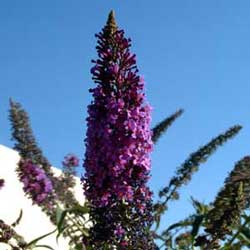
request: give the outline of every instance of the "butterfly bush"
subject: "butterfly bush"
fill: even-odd
[[[45,201],[51,194],[53,189],[52,184],[50,180],[45,173],[43,169],[41,169],[38,165],[34,164],[31,160],[21,160],[19,164],[18,173],[20,180],[23,184],[23,189],[26,194],[31,197],[34,203],[39,205]]]
[[[143,230],[152,222],[149,211],[151,202],[151,193],[147,185],[150,174],[151,163],[149,156],[152,150],[152,145],[150,125],[151,117],[151,107],[145,102],[144,81],[138,74],[135,54],[130,52],[131,40],[126,38],[123,30],[117,30],[112,14],[102,32],[96,35],[98,42],[97,51],[99,59],[91,61],[95,64],[90,71],[97,86],[89,90],[93,97],[93,101],[88,107],[86,149],[84,165],[86,171],[83,179],[85,194],[92,207],[92,216],[96,223],[93,229],[92,234],[95,247],[104,247],[104,242],[109,242],[121,248],[144,239]],[[141,248],[137,245],[137,249],[149,249],[150,240],[147,236],[146,245]]]

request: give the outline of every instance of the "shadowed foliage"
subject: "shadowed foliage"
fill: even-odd
[[[210,248],[219,249],[219,246],[216,248],[218,240],[225,240],[225,237],[230,235],[233,233],[233,229],[241,224],[241,215],[242,211],[246,209],[249,205],[250,189],[250,157],[247,156],[238,162],[237,162],[234,168],[226,179],[224,186],[217,196],[213,204],[213,208],[208,212],[207,217],[208,222],[206,226],[205,230],[208,234],[204,236],[200,236],[197,240],[200,245],[205,244],[207,249]]]
[[[159,193],[159,197],[163,199],[162,201],[158,201],[154,206],[154,210],[156,223],[159,227],[160,219],[161,215],[167,210],[167,204],[169,200],[175,200],[179,199],[178,189],[182,186],[190,181],[193,173],[198,171],[199,165],[203,163],[221,146],[228,140],[232,138],[240,131],[242,127],[239,124],[228,129],[225,133],[221,134],[210,141],[210,142],[203,146],[197,151],[191,154],[185,162],[178,168],[174,177],[172,177],[167,187],[163,188]]]

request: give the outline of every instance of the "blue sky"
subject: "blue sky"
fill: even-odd
[[[173,174],[177,166],[181,164],[191,152],[234,124],[240,124],[245,126],[239,135],[216,153],[206,164],[202,165],[200,172],[195,175],[191,184],[183,188],[181,200],[172,204],[164,222],[165,225],[192,212],[189,195],[207,202],[211,202],[227,174],[232,168],[235,162],[250,152],[250,34],[250,18],[249,14],[250,2],[245,0],[175,1],[131,1],[73,1],[59,0],[27,1],[12,0],[0,2],[0,31],[1,35],[0,46],[0,143],[10,147],[14,144],[10,140],[10,125],[8,119],[8,97],[21,102],[30,115],[33,128],[39,142],[46,155],[55,166],[60,166],[63,156],[69,152],[73,152],[83,159],[84,149],[86,107],[91,99],[88,89],[94,86],[90,75],[91,59],[96,58],[94,34],[102,28],[111,9],[115,9],[118,26],[126,31],[127,36],[132,37],[133,49],[137,56],[140,73],[145,76],[147,97],[154,109],[152,126],[179,108],[184,108],[185,112],[156,146],[152,157],[153,161],[151,187],[156,191],[165,184]]]

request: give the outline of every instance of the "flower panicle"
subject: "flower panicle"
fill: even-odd
[[[144,92],[144,79],[138,75],[136,63],[136,56],[130,52],[131,40],[125,37],[123,30],[117,29],[112,12],[108,20],[107,24],[101,32],[97,34],[97,48],[98,60],[91,60],[94,64],[91,70],[92,78],[97,85],[89,91],[94,99],[88,107],[87,130],[87,135],[85,140],[86,150],[84,163],[85,171],[83,182],[85,195],[91,205],[90,214],[95,223],[90,234],[92,238],[91,244],[94,245],[94,249],[104,249],[100,247],[106,244],[114,245],[122,249],[126,247],[140,250],[138,243],[144,241],[145,249],[150,249],[150,238],[142,237],[148,227],[152,221],[150,215],[152,193],[147,186],[147,182],[150,177],[151,162],[150,155],[153,146],[150,127],[151,115],[151,108],[146,102]],[[115,29],[107,32],[109,24],[115,24]],[[135,241],[137,246],[133,245]]]
[[[22,160],[19,162],[19,166],[17,170],[20,180],[23,184],[23,189],[26,194],[32,199],[34,204],[39,204],[37,205],[43,204],[46,200],[50,200],[52,195],[53,195],[53,187],[51,182],[42,168],[35,164],[30,160]]]
[[[250,196],[249,192],[250,184],[250,156],[247,156],[238,162],[237,162],[234,168],[226,179],[224,186],[218,194],[213,204],[213,208],[208,212],[207,218],[208,222],[205,229],[206,235],[198,237],[198,243],[203,244],[211,245],[212,246],[214,242],[218,242],[218,240],[225,240],[225,236],[231,234],[234,227],[240,224],[241,212],[249,206]],[[199,241],[202,237],[203,241]]]
[[[63,162],[62,163],[63,167],[64,167],[68,169],[70,169],[75,168],[79,166],[79,159],[76,155],[72,154],[67,154],[64,158]]]
[[[138,71],[135,65],[135,56],[129,52],[130,40],[125,38],[123,31],[117,30],[113,35],[112,39],[117,42],[112,46],[103,38],[105,34],[101,32],[98,36],[101,46],[97,48],[98,54],[101,59],[94,61],[95,65],[91,71],[93,78],[98,84],[96,88],[90,90],[95,100],[88,107],[89,116],[87,119],[88,126],[86,144],[87,149],[85,162],[87,186],[88,181],[95,182],[95,191],[100,190],[102,196],[94,195],[90,186],[86,189],[91,191],[86,193],[87,197],[93,194],[93,200],[99,206],[105,205],[115,197],[119,200],[131,200],[131,196],[135,194],[134,187],[135,183],[142,184],[146,182],[149,178],[150,164],[149,154],[152,150],[151,130],[149,129],[151,108],[145,101],[144,93],[142,92],[144,83],[142,79],[137,74]],[[100,171],[100,165],[107,166]],[[99,145],[99,151],[95,150],[97,145]],[[106,182],[107,188],[103,188]],[[134,169],[130,167],[135,165]],[[96,200],[100,197],[99,201]]]

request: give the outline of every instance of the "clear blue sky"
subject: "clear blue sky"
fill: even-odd
[[[164,223],[168,223],[187,214],[192,211],[189,199],[190,195],[207,202],[211,201],[236,161],[250,152],[250,1],[245,0],[173,1],[140,1],[79,1],[53,0],[33,1],[8,0],[0,2],[0,31],[1,35],[0,46],[0,143],[9,147],[13,145],[10,139],[10,127],[8,119],[8,102],[9,96],[21,102],[30,115],[33,128],[40,145],[49,159],[55,166],[59,166],[63,156],[69,152],[73,152],[83,158],[84,150],[86,107],[91,99],[87,89],[94,86],[89,71],[91,66],[90,59],[96,58],[94,34],[102,28],[111,9],[115,10],[118,24],[133,41],[133,50],[137,55],[140,73],[145,75],[147,96],[154,109],[152,126],[180,107],[185,109],[185,113],[171,128],[158,144],[152,156],[153,162],[151,188],[156,191],[165,185],[179,164],[183,162],[190,153],[230,126],[239,123],[245,127],[240,134],[217,152],[206,164],[202,165],[200,172],[194,176],[192,183],[183,189],[181,202],[174,202]]]

